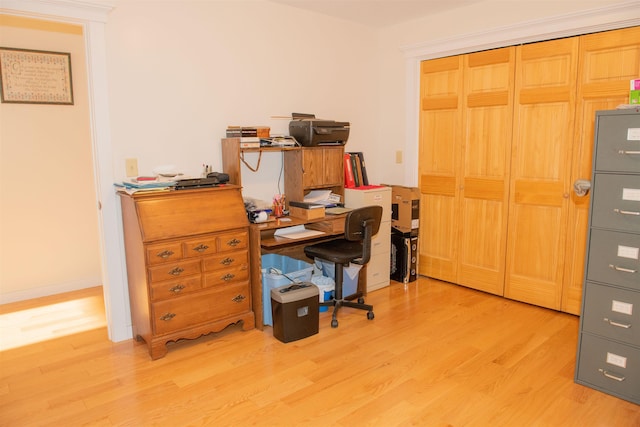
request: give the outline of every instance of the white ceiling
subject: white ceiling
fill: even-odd
[[[484,0],[269,0],[273,2],[291,6],[362,24],[370,27],[379,28],[385,27],[420,18],[429,15],[483,1]]]

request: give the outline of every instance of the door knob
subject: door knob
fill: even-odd
[[[591,183],[589,180],[579,179],[574,182],[574,186],[573,184],[575,194],[579,197],[583,197],[586,196],[589,191],[591,187]]]

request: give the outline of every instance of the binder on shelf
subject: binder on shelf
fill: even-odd
[[[359,187],[361,184],[358,173],[357,162],[357,156],[356,156],[351,153],[350,154],[350,155],[355,184],[355,187]]]
[[[355,183],[353,170],[351,161],[351,157],[349,153],[344,153],[344,163],[345,185],[346,188],[355,188]]]

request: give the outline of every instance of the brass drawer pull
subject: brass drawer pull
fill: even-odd
[[[640,211],[626,211],[615,208],[612,210],[616,213],[618,213],[623,215],[640,216]]]
[[[169,273],[170,275],[177,276],[184,272],[184,269],[180,267],[176,267],[169,271]]]
[[[185,286],[181,284],[177,284],[179,285],[174,286],[169,289],[169,291],[175,293],[173,294],[177,294],[181,292],[185,287]]]
[[[231,300],[237,303],[239,303],[243,301],[246,297],[243,295],[240,294],[236,296]]]
[[[234,247],[241,243],[241,242],[242,241],[235,238],[227,242],[227,245]]]
[[[175,317],[177,315],[173,313],[167,313],[160,317],[160,320],[165,321],[169,321]]]
[[[201,253],[206,251],[206,250],[210,247],[204,244],[201,244],[197,246],[192,249],[194,250]]]
[[[636,270],[630,269],[616,266],[612,264],[609,264],[609,267],[617,271],[628,273],[635,273],[638,271]]]
[[[225,275],[222,278],[222,280],[227,281],[231,280],[236,276],[233,274],[229,273]]]
[[[613,379],[617,381],[621,382],[625,380],[625,377],[623,376],[619,376],[612,374],[605,370],[601,369],[599,369],[599,373],[600,372],[605,376],[608,378]]]
[[[174,252],[170,250],[165,250],[157,254],[157,258],[158,257],[165,259],[166,259],[174,255]]]
[[[223,258],[220,263],[227,266],[231,264],[235,261],[233,258],[228,257],[224,259]]]
[[[630,327],[633,325],[629,324],[625,324],[613,321],[613,320],[606,318],[604,318],[603,321],[608,322],[610,325],[626,329],[632,328]]]

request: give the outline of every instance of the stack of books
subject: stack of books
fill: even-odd
[[[270,128],[265,126],[251,126],[247,127],[243,126],[228,126],[226,130],[226,138],[239,138],[241,147],[244,148],[255,148],[260,147],[260,138],[269,138],[270,134]]]
[[[345,184],[345,188],[353,188],[365,186],[369,186],[369,182],[366,169],[363,153],[361,152],[344,153],[344,162]]]

